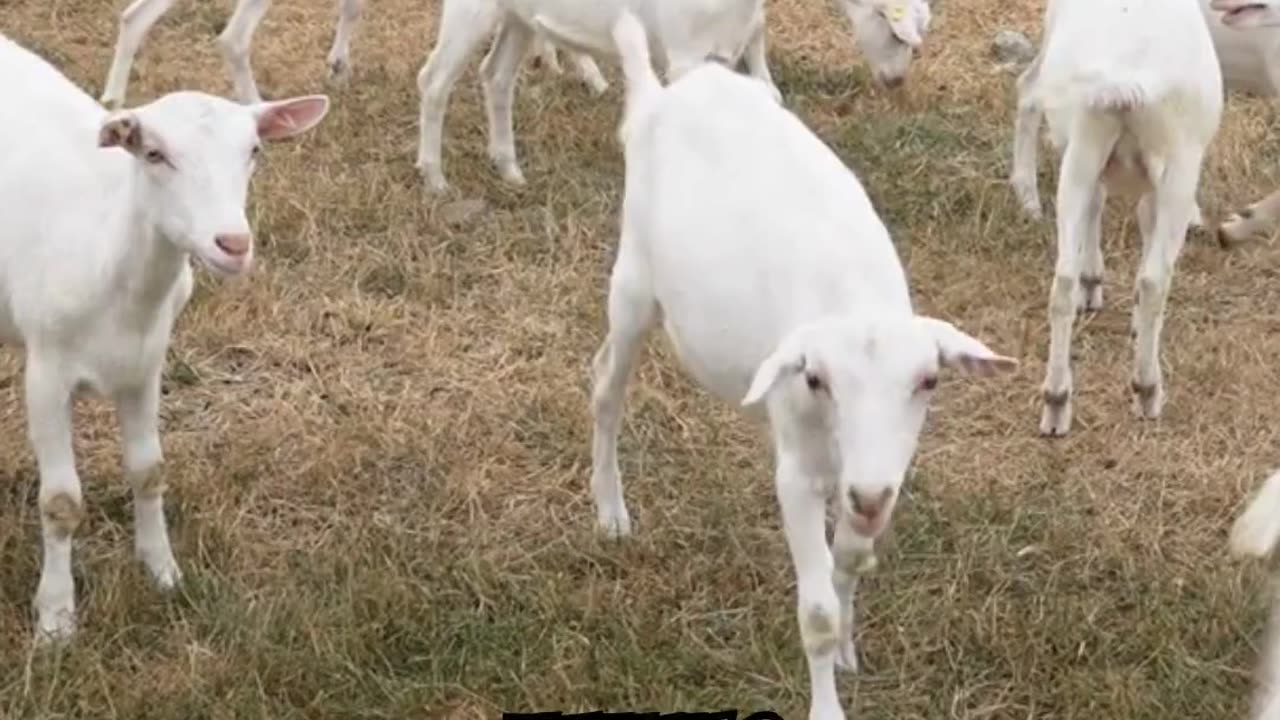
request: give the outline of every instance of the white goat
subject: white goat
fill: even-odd
[[[172,7],[176,0],[136,0],[122,12],[118,38],[102,98],[104,105],[117,106],[123,103],[132,64],[143,40],[153,25]],[[261,99],[250,65],[249,57],[253,34],[268,10],[271,0],[237,0],[234,11],[218,40],[233,81],[237,97],[244,103],[259,103]],[[334,38],[328,57],[331,79],[339,80],[348,77],[350,66],[350,42],[362,13],[365,0],[338,0],[338,21]],[[574,53],[573,60],[580,75],[596,94],[602,94],[609,85],[590,56]],[[542,61],[556,74],[561,72],[555,48],[540,37],[537,52]]]
[[[1280,472],[1275,472],[1267,479],[1241,515],[1236,520],[1231,531],[1229,547],[1232,553],[1239,556],[1265,557],[1271,553],[1280,539]],[[1259,662],[1257,684],[1251,716],[1254,720],[1280,720],[1280,592],[1273,598],[1273,608],[1265,634],[1262,652]]]
[[[193,254],[220,275],[241,275],[250,269],[254,248],[243,206],[262,140],[284,139],[312,128],[327,113],[329,98],[319,95],[247,106],[197,92],[171,93],[141,107],[109,113],[46,61],[0,35],[0,71],[6,78],[6,102],[0,105],[0,156],[6,159],[0,181],[0,344],[25,347],[25,396],[30,437],[40,475],[39,502],[44,550],[42,572],[35,598],[39,640],[67,638],[75,629],[74,581],[71,572],[72,535],[82,515],[82,495],[72,447],[71,398],[81,387],[101,392],[115,403],[122,432],[125,473],[133,488],[136,552],[161,588],[172,588],[181,576],[171,550],[162,507],[164,483],[158,417],[161,371],[175,318],[190,296],[193,279],[188,257]]]
[[[1049,436],[1066,434],[1072,417],[1071,335],[1076,309],[1097,310],[1102,304],[1101,220],[1108,189],[1138,196],[1137,218],[1143,245],[1132,324],[1136,340],[1133,388],[1137,413],[1146,418],[1159,417],[1164,399],[1158,344],[1173,273],[1195,210],[1195,197],[1204,155],[1219,126],[1223,102],[1221,72],[1210,36],[1196,0],[1050,0],[1044,16],[1044,45],[1018,83],[1017,144],[1028,144],[1021,153],[1033,155],[1041,113],[1047,115],[1053,144],[1063,151],[1057,189],[1057,258],[1049,302],[1050,340],[1040,431]]]
[[[765,56],[765,0],[507,0],[444,0],[435,46],[417,77],[421,97],[419,146],[416,164],[429,190],[440,192],[448,187],[442,168],[441,149],[445,113],[451,91],[476,46],[496,30],[497,38],[481,65],[489,134],[489,154],[503,180],[520,186],[526,183],[515,150],[512,113],[517,69],[536,33],[576,52],[607,56],[615,54],[610,32],[614,22],[625,8],[641,19],[649,36],[652,50],[670,81],[714,55],[736,62],[744,56],[749,73],[766,84],[779,102],[781,96],[772,79]],[[904,80],[913,56],[922,43],[931,19],[931,0],[836,0],[852,24],[860,47],[870,62],[877,82],[895,87]]]
[[[592,491],[601,530],[615,538],[632,532],[617,465],[617,445],[626,385],[645,337],[659,315],[684,367],[704,388],[772,427],[776,465],[776,491],[798,584],[797,613],[811,679],[813,718],[843,718],[835,683],[835,665],[856,669],[852,605],[857,573],[872,556],[875,540],[888,525],[942,366],[987,375],[1018,366],[947,322],[914,314],[905,275],[891,240],[858,179],[795,115],[776,104],[764,84],[708,62],[663,88],[651,68],[644,27],[626,12],[614,30],[627,83],[622,129],[626,170],[620,242],[608,290],[608,333],[594,357]],[[827,546],[824,517],[828,500],[838,509],[833,542]]]
[[[1263,3],[1252,3],[1241,0],[1201,0],[1201,8],[1210,32],[1223,75],[1223,85],[1228,91],[1267,97],[1280,96],[1280,33],[1274,25],[1280,24],[1280,2],[1273,11]],[[1016,134],[1011,182],[1026,215],[1038,219],[1042,216],[1036,176],[1036,136],[1039,124],[1035,113],[1024,116],[1033,120],[1019,122]],[[1222,245],[1259,236],[1269,236],[1280,222],[1280,191],[1276,191],[1232,214],[1218,226],[1217,234]],[[1198,204],[1192,218],[1192,226],[1203,224]],[[1035,72],[1029,67],[1019,82],[1020,87],[1028,82],[1028,75]]]

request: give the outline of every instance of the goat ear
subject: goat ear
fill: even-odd
[[[784,347],[780,347],[764,360],[757,369],[746,394],[741,403],[743,407],[754,405],[766,396],[783,376],[803,371],[805,364],[805,359],[803,355],[797,355],[794,351]]]
[[[142,144],[142,125],[135,113],[128,111],[116,111],[109,114],[101,123],[98,139],[98,144],[100,148],[119,147],[135,154],[141,150]]]
[[[916,14],[908,0],[895,0],[883,8],[884,16],[895,36],[909,47],[915,48],[924,44]]]
[[[980,341],[960,330],[948,322],[929,317],[917,316],[916,320],[921,323],[934,339],[937,345],[940,364],[946,367],[961,370],[973,375],[990,376],[1002,371],[1006,372],[1015,370],[1019,364],[1016,359],[997,354]]]
[[[284,100],[258,103],[254,108],[257,121],[259,137],[264,140],[279,140],[295,136],[313,128],[327,113],[330,103],[326,95],[312,95]]]

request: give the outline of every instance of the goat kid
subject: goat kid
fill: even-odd
[[[704,388],[772,428],[776,490],[798,586],[797,615],[811,680],[811,718],[843,719],[834,676],[836,665],[856,670],[853,604],[858,575],[873,558],[874,543],[888,525],[942,369],[989,375],[1018,366],[944,320],[915,315],[903,269],[888,234],[856,176],[797,117],[776,103],[764,85],[715,63],[704,63],[663,88],[650,64],[648,39],[639,20],[624,12],[614,29],[627,85],[620,134],[624,144],[625,187],[618,252],[608,287],[608,333],[593,359],[593,465],[591,486],[600,529],[614,538],[632,532],[616,458],[626,385],[648,332],[660,314],[666,333],[688,373]],[[825,512],[829,501],[839,510],[831,545],[826,541]]]
[[[323,94],[246,106],[198,92],[171,93],[143,106],[109,113],[45,60],[0,35],[0,71],[7,79],[7,101],[0,105],[0,156],[7,160],[0,178],[0,255],[0,344],[23,347],[28,429],[40,476],[39,501],[44,554],[35,601],[38,641],[68,638],[75,629],[75,588],[71,570],[72,536],[84,512],[72,443],[71,398],[84,387],[112,399],[121,426],[125,475],[133,489],[136,552],[160,588],[172,588],[182,577],[170,546],[161,500],[165,489],[158,424],[161,372],[175,319],[189,298],[193,281],[188,257],[194,255],[220,276],[242,275],[250,269],[254,246],[243,206],[262,143],[295,136],[317,125],[330,105]]]
[[[1143,245],[1132,324],[1136,345],[1132,388],[1140,417],[1158,418],[1165,401],[1158,345],[1174,269],[1196,208],[1195,199],[1203,157],[1218,128],[1222,110],[1222,77],[1214,47],[1196,0],[1051,0],[1044,15],[1044,45],[1018,83],[1017,137],[1023,156],[1032,155],[1042,114],[1047,117],[1053,145],[1062,151],[1057,191],[1057,257],[1049,302],[1050,338],[1040,431],[1047,436],[1065,435],[1072,419],[1071,334],[1076,311],[1101,309],[1104,262],[1101,247],[1101,219],[1108,191],[1138,196],[1137,218]]]
[[[1267,97],[1280,97],[1280,32],[1274,28],[1280,24],[1280,2],[1274,6],[1240,0],[1201,0],[1201,9],[1208,26],[1222,70],[1224,87],[1231,92]],[[1019,115],[1010,181],[1025,214],[1035,220],[1042,217],[1036,174],[1036,139],[1039,123],[1036,114],[1028,113]],[[1271,235],[1280,224],[1280,189],[1243,208],[1231,213],[1217,228],[1218,241],[1225,247],[1233,243]],[[1020,94],[1034,72],[1034,63],[1018,81]],[[1198,203],[1192,215],[1191,226],[1200,226],[1204,223]]]

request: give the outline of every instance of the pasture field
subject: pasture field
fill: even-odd
[[[597,100],[575,79],[525,67],[515,115],[528,188],[506,187],[488,165],[475,65],[460,80],[446,125],[445,165],[454,194],[428,198],[414,170],[418,97],[414,78],[433,41],[439,0],[372,0],[353,45],[354,77],[322,124],[300,141],[269,147],[250,200],[260,262],[248,279],[222,285],[204,273],[173,342],[161,411],[172,535],[188,583],[171,599],[154,592],[132,557],[132,518],[114,417],[98,399],[77,404],[77,445],[88,513],[75,545],[82,632],[66,654],[31,655],[32,597],[39,572],[37,477],[26,437],[18,357],[7,353],[0,368],[0,718],[498,718],[502,710],[762,710],[803,718],[809,691],[794,615],[794,580],[779,525],[767,439],[684,379],[657,333],[632,385],[620,452],[636,536],[620,545],[597,537],[589,496],[588,364],[604,330],[603,298],[616,240],[623,160],[614,133],[622,105],[615,64],[601,63],[614,87]],[[859,720],[1243,718],[1267,600],[1265,564],[1228,561],[1226,532],[1254,486],[1280,461],[1274,358],[1280,354],[1280,249],[1264,241],[1223,250],[1205,233],[1191,237],[1179,264],[1165,328],[1166,415],[1154,424],[1136,420],[1129,405],[1129,315],[1138,238],[1131,214],[1113,202],[1107,216],[1106,310],[1076,324],[1076,426],[1065,440],[1037,437],[1053,247],[1052,225],[1022,219],[1007,183],[1014,75],[996,69],[987,48],[997,29],[1018,28],[1038,40],[1040,2],[946,1],[902,99],[874,90],[843,19],[828,0],[770,0],[770,62],[787,101],[860,175],[900,247],[920,310],[948,318],[1024,364],[1015,375],[988,381],[943,380],[878,570],[861,585],[859,641],[866,668],[839,681],[846,710]],[[122,0],[0,0],[0,31],[43,53],[96,97],[107,73]],[[182,1],[146,40],[128,94],[133,105],[182,86],[231,93],[214,38],[231,11],[231,0]],[[1211,223],[1280,183],[1276,117],[1265,101],[1231,98],[1199,195]],[[257,34],[252,61],[268,97],[322,91],[335,12],[330,0],[277,0]],[[1041,153],[1042,191],[1052,198],[1054,155]],[[458,199],[484,199],[480,213],[458,213]]]

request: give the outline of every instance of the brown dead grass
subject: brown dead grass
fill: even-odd
[[[438,2],[383,0],[372,4],[354,46],[355,77],[320,128],[303,141],[270,149],[251,201],[263,262],[250,280],[221,287],[204,276],[174,342],[163,408],[173,537],[189,580],[179,598],[158,597],[131,558],[130,512],[113,418],[97,400],[79,405],[78,450],[89,508],[75,555],[84,632],[63,657],[29,657],[30,599],[38,574],[36,476],[25,438],[17,362],[8,359],[0,387],[0,718],[496,718],[501,710],[774,710],[803,718],[808,688],[792,610],[792,579],[771,490],[768,454],[745,425],[686,382],[658,341],[632,387],[622,446],[625,481],[639,534],[621,546],[600,542],[591,525],[586,367],[602,331],[602,300],[615,237],[622,162],[614,137],[620,92],[593,101],[576,81],[526,73],[516,115],[528,189],[505,188],[488,167],[474,68],[461,80],[447,123],[446,168],[459,197],[484,198],[489,209],[458,227],[443,220],[443,201],[425,198],[412,167],[416,127],[415,74],[433,38]],[[1135,256],[1128,213],[1109,214],[1108,309],[1077,326],[1077,425],[1068,440],[1047,443],[1035,435],[1045,345],[1051,226],[1021,220],[1006,184],[1012,77],[994,70],[986,48],[994,31],[1011,26],[1037,36],[1039,3],[947,2],[905,103],[875,93],[837,15],[823,0],[771,0],[771,61],[788,102],[860,173],[902,250],[921,309],[950,318],[1025,362],[1009,382],[949,382],[937,400],[882,569],[862,587],[860,639],[868,669],[840,682],[846,705],[857,718],[1241,718],[1265,606],[1259,567],[1224,562],[1226,528],[1256,480],[1278,463],[1271,359],[1280,351],[1277,250],[1265,243],[1224,251],[1202,237],[1190,241],[1181,262],[1166,327],[1167,415],[1157,423],[1138,423],[1128,408],[1128,316]],[[41,51],[95,95],[106,73],[120,4],[93,0],[0,0],[3,31]],[[183,86],[230,91],[212,40],[231,8],[211,2],[181,4],[153,33],[138,62],[131,103]],[[1204,178],[1205,212],[1216,217],[1277,184],[1274,115],[1262,102],[1234,98]],[[258,33],[254,59],[260,85],[273,96],[321,90],[333,11],[327,1],[280,0]]]

